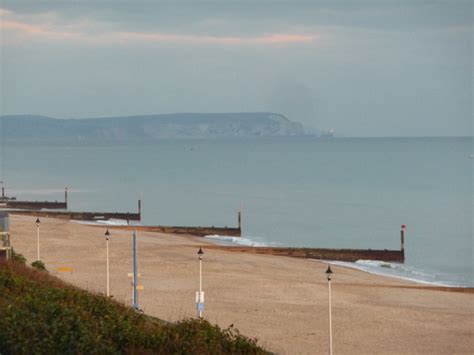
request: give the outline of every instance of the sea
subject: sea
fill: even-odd
[[[261,246],[282,246],[336,248],[400,249],[400,225],[407,225],[405,242],[406,262],[402,264],[363,260],[343,265],[370,272],[427,283],[450,286],[474,286],[473,249],[473,191],[474,151],[472,138],[261,138],[197,140],[166,140],[150,143],[77,143],[71,144],[18,142],[0,143],[0,178],[8,194],[21,199],[46,200],[63,200],[65,186],[69,187],[69,209],[79,210],[136,212],[138,199],[142,200],[142,225],[237,226],[237,211],[242,210],[243,238],[212,236],[207,237],[219,243]]]

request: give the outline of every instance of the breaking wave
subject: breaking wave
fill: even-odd
[[[440,280],[440,276],[434,273],[426,272],[405,264],[392,263],[383,261],[371,260],[358,260],[354,262],[328,261],[331,264],[347,267],[379,275],[392,277],[409,281],[414,281],[420,283],[437,286],[454,287],[462,287],[461,285],[451,282]]]
[[[205,238],[213,240],[220,244],[233,245],[251,246],[256,247],[263,247],[268,246],[268,244],[262,241],[258,241],[251,239],[247,237],[233,237],[229,236],[211,235],[207,235],[209,236],[205,236]]]
[[[96,225],[117,226],[136,225],[140,225],[141,224],[134,221],[130,221],[130,223],[127,223],[127,220],[117,219],[110,219],[108,220],[102,220],[90,221],[72,220],[72,222],[80,224],[91,225]]]

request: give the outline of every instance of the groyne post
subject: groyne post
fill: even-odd
[[[404,262],[405,260],[405,236],[406,224],[403,224],[401,227],[401,236],[400,234],[401,241],[400,239],[401,245],[401,262]]]
[[[238,229],[241,230],[241,210],[239,210],[238,213]]]
[[[406,225],[407,224],[403,224],[401,227],[401,251],[404,252],[405,233]]]

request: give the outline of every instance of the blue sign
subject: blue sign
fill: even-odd
[[[204,303],[200,302],[198,302],[197,305],[197,310],[201,312],[204,311]]]

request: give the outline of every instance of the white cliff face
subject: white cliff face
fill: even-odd
[[[4,138],[14,140],[62,140],[85,141],[94,140],[121,141],[153,140],[175,138],[200,138],[243,137],[299,136],[304,135],[303,126],[299,123],[290,121],[282,115],[274,113],[227,113],[203,114],[188,113],[184,114],[177,114],[142,116],[66,120],[35,116],[8,116],[0,117]]]
[[[216,116],[208,117],[204,115],[196,119],[196,122],[172,122],[155,120],[143,126],[144,134],[153,139],[164,138],[184,138],[188,137],[197,138],[230,137],[271,136],[299,136],[304,134],[304,130],[301,124],[290,121],[283,116],[275,114],[252,114],[252,117],[248,117],[247,114],[236,114],[235,117],[225,117],[220,120],[218,113]]]

